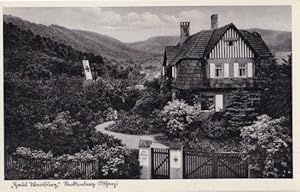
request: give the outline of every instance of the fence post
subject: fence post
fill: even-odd
[[[249,163],[247,167],[248,174],[248,178],[251,178],[251,169]]]
[[[139,164],[141,168],[140,177],[140,179],[151,179],[151,169],[152,171],[151,164],[151,155],[152,157],[151,151],[151,147],[152,141],[150,140],[140,140],[139,143]]]
[[[170,143],[170,163],[170,179],[182,179],[183,177],[183,149],[181,144],[177,143]]]
[[[212,176],[213,178],[217,178],[218,165],[217,162],[218,161],[217,159],[217,155],[214,150],[212,153]]]

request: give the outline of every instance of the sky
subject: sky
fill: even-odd
[[[154,36],[175,35],[179,35],[179,21],[190,21],[190,33],[192,34],[205,29],[210,29],[210,15],[214,14],[218,14],[218,18],[219,27],[232,22],[240,29],[259,28],[276,30],[291,31],[291,7],[287,6],[194,6],[192,7],[110,7],[112,8],[104,7],[98,8],[98,7],[54,8],[33,7],[19,8],[4,8],[4,14],[13,15],[32,22],[40,24],[49,25],[54,24],[63,26],[72,29],[77,29],[91,31],[106,35],[108,35],[124,42],[133,42],[145,40]]]

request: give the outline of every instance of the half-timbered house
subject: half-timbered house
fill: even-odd
[[[226,25],[218,28],[218,15],[211,15],[211,29],[201,31],[192,35],[189,34],[190,22],[180,22],[180,42],[175,46],[165,46],[164,59],[162,69],[162,88],[167,82],[171,82],[174,95],[177,90],[194,90],[213,98],[215,111],[219,111],[225,108],[229,104],[231,91],[242,87],[249,90],[249,97],[255,99],[257,96],[257,89],[259,73],[261,67],[269,64],[272,54],[260,35],[257,33],[239,29],[232,23]]]

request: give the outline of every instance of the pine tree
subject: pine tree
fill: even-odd
[[[230,101],[230,105],[227,107],[225,115],[227,120],[227,126],[228,134],[232,135],[233,136],[239,135],[240,131],[241,128],[245,126],[251,125],[256,118],[257,115],[254,108],[250,104],[249,96],[249,92],[245,90],[239,89],[240,90],[233,91],[230,95],[231,100]]]

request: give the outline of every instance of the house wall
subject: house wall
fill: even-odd
[[[254,85],[255,71],[255,63],[254,59],[250,58],[225,58],[221,59],[208,59],[206,65],[206,76],[208,80],[210,88],[229,88],[248,87],[253,87]],[[252,63],[252,77],[234,77],[234,63],[244,64],[251,63]],[[224,72],[224,63],[228,63],[229,65],[229,76],[227,77],[220,77],[210,78],[210,72],[211,74],[210,68],[210,64],[213,63],[216,65],[221,64],[223,67],[223,74]],[[248,74],[248,69],[246,64],[246,74]]]
[[[221,64],[228,63],[229,65],[229,78],[233,78],[234,76],[234,71],[233,64],[236,63],[245,63],[245,64],[249,63],[253,63],[253,78],[255,75],[255,66],[254,59],[252,58],[223,58],[219,59],[207,59],[206,70],[206,75],[209,79],[210,75],[210,69],[209,64],[212,63],[217,64]],[[224,71],[224,68],[223,69]]]
[[[214,47],[211,51],[209,55],[209,58],[254,58],[254,54],[253,52],[240,36],[236,30],[232,28],[229,28]],[[232,45],[229,45],[229,41],[231,41]]]
[[[203,95],[215,97],[216,95],[221,94],[223,95],[223,110],[225,110],[230,104],[232,99],[231,96],[232,91],[234,91],[234,89],[225,89],[221,90],[222,89],[218,90],[202,91],[198,91],[200,92],[198,93]],[[259,95],[259,92],[255,90],[248,90],[248,95]]]
[[[180,63],[176,65],[177,70],[176,71],[177,73],[175,81],[175,86],[180,88],[183,89],[197,89],[205,87],[204,83],[205,75],[205,65],[203,65],[199,59],[185,59],[180,61]]]

